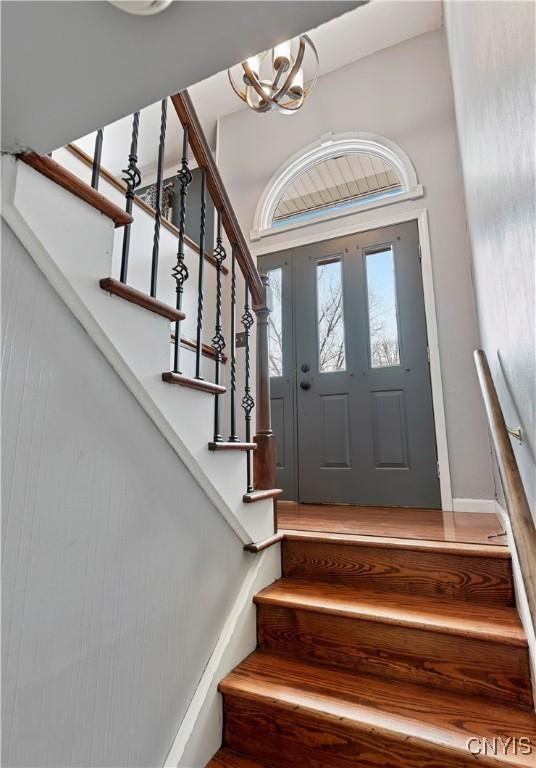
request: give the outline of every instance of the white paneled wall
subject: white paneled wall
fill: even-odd
[[[3,764],[9,766],[162,766],[249,564],[239,539],[212,505],[177,456],[43,276],[9,228],[2,223],[4,262],[3,297],[3,591]]]

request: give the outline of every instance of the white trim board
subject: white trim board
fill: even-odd
[[[475,499],[453,498],[452,503],[452,507],[453,511],[457,512],[486,513],[495,514],[497,511],[495,499]]]
[[[440,477],[441,509],[448,511],[453,509],[448,443],[444,402],[436,307],[428,213],[426,207],[411,210],[397,211],[381,211],[381,215],[377,215],[342,226],[336,220],[332,229],[318,233],[313,222],[296,237],[293,231],[288,237],[278,241],[276,245],[253,246],[252,251],[255,257],[301,246],[374,229],[390,226],[410,221],[417,221],[420,245],[423,288],[427,331],[430,354],[430,370],[435,429]]]
[[[223,722],[221,698],[217,690],[218,683],[256,647],[256,610],[252,597],[260,590],[281,576],[281,562],[280,545],[276,545],[255,556],[253,562],[222,630],[221,634],[190,703],[164,764],[164,768],[203,768],[221,745]]]

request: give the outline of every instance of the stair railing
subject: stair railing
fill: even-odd
[[[252,257],[188,92],[183,90],[170,98],[183,130],[182,150],[176,177],[178,184],[178,231],[177,260],[172,272],[176,285],[176,306],[169,318],[174,321],[172,370],[161,375],[166,382],[205,390],[214,395],[214,428],[209,450],[244,450],[247,454],[246,490],[244,501],[248,502],[276,495],[276,440],[271,428],[268,351],[269,285],[266,277],[261,276]],[[190,153],[201,172],[201,192],[198,249],[199,253],[195,351],[195,376],[189,377],[181,374],[181,347],[185,346],[181,332],[184,286],[190,277],[185,249],[193,243],[186,233],[189,188],[193,179],[190,167]],[[160,228],[163,220],[162,207],[163,161],[167,126],[167,99],[161,102],[161,115],[157,173],[153,206],[154,224],[154,241],[152,250],[150,296],[156,303]],[[207,257],[216,268],[215,325],[211,343],[215,365],[213,382],[207,382],[201,376],[201,358],[207,348],[202,342],[205,297],[204,262]],[[140,115],[137,111],[133,116],[130,149],[123,177],[126,212],[131,219],[137,190],[141,184],[141,176],[138,166],[138,142]],[[240,403],[244,412],[245,443],[237,436],[237,382],[236,339],[238,320],[243,327],[244,369],[243,396]],[[101,282],[102,287],[124,297],[135,290],[128,287],[129,249],[133,222],[124,226],[120,278],[119,282],[108,279]],[[230,364],[230,436],[225,439],[222,425],[221,397],[227,391],[221,382],[222,363],[227,359]],[[205,251],[207,196],[212,200],[217,218],[214,252],[208,257]],[[100,168],[103,140],[103,130],[97,132],[92,170],[92,184],[95,189],[102,174],[110,174]],[[230,272],[230,339],[226,340],[223,324],[224,308],[223,275]],[[251,330],[256,317],[256,403],[253,396],[251,382]],[[237,268],[244,277],[244,290],[239,298],[237,289]],[[256,416],[256,432],[252,441],[251,430],[253,408]],[[230,247],[228,252],[224,242],[224,232]],[[143,299],[139,297],[130,299],[141,303]]]
[[[256,341],[257,373],[256,421],[257,427],[253,442],[257,445],[254,452],[253,485],[249,452],[247,475],[247,494],[257,491],[274,489],[276,484],[276,441],[271,428],[268,351],[269,286],[267,279],[261,276],[252,257],[225,188],[220,174],[188,92],[183,91],[170,98],[185,132],[194,158],[206,178],[206,188],[218,213],[218,219],[215,256],[218,260],[217,268],[217,306],[221,301],[221,267],[222,227],[231,246],[231,332],[235,331],[236,313],[236,293],[235,270],[237,264],[245,280],[245,292],[242,319],[245,342],[245,382],[242,406],[244,410],[246,426],[246,445],[251,439],[251,422],[252,410],[255,405],[251,392],[250,377],[250,355],[249,336],[253,320],[249,304],[251,296],[251,307],[256,316],[257,337]],[[236,337],[234,333],[230,344],[231,428],[230,442],[238,441],[234,426],[236,422],[236,369],[235,365]],[[216,352],[216,372],[219,368],[222,339],[217,307],[216,332],[212,342]],[[215,418],[214,443],[223,442],[219,427],[219,396],[215,395]]]
[[[507,427],[493,380],[485,352],[480,349],[475,351],[474,356],[480,385],[507,509],[521,569],[523,581],[534,627],[536,627],[536,529],[510,439],[511,430]]]

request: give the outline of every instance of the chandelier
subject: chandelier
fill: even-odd
[[[308,35],[303,35],[298,38],[278,45],[271,50],[252,57],[228,70],[229,80],[234,91],[251,109],[261,113],[276,110],[284,114],[292,114],[300,108],[316,83],[318,75],[318,56],[316,48]],[[307,83],[304,83],[304,68],[306,63],[312,71],[312,75]],[[309,61],[305,62],[307,52]]]

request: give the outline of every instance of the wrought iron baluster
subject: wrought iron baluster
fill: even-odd
[[[183,144],[181,166],[177,173],[177,177],[180,187],[179,232],[177,258],[177,263],[171,272],[176,282],[176,309],[182,310],[182,299],[184,282],[188,279],[189,274],[185,261],[184,247],[185,233],[186,199],[189,184],[192,182],[192,176],[188,162],[188,148],[189,144],[188,127],[185,125],[183,135]],[[180,321],[175,321],[174,352],[174,366],[173,371],[180,374],[179,365],[180,343]]]
[[[230,355],[230,381],[231,385],[230,398],[230,427],[231,433],[229,437],[229,442],[238,442],[239,439],[236,433],[236,244],[233,243],[232,248],[231,288],[231,308],[230,331],[231,336],[230,341],[231,346]]]
[[[206,171],[202,168],[201,179],[201,203],[200,226],[199,249],[198,286],[197,328],[197,335],[196,340],[197,344],[196,353],[195,379],[202,379],[200,371],[202,352],[202,330],[203,308],[203,288],[204,266],[205,237],[206,225]]]
[[[123,170],[123,180],[126,184],[127,188],[126,195],[126,204],[125,209],[128,214],[132,213],[133,202],[135,194],[135,190],[141,183],[141,174],[137,166],[137,154],[139,123],[140,112],[135,112],[133,118],[133,123],[130,153],[128,159],[128,168]],[[127,224],[124,228],[124,232],[121,264],[120,281],[126,284],[127,276],[130,239],[131,224]]]
[[[99,129],[96,135],[93,160],[91,185],[96,191],[98,188],[100,173],[101,161],[103,138],[103,129]]]
[[[155,220],[151,269],[151,280],[150,295],[156,298],[157,287],[159,246],[162,211],[162,196],[164,153],[167,117],[167,99],[163,99],[161,103],[161,119],[159,143],[157,172],[157,176],[155,194]]]
[[[217,231],[216,246],[214,252],[214,257],[216,261],[216,311],[215,334],[212,340],[212,346],[215,352],[215,384],[220,385],[220,370],[223,350],[225,349],[225,341],[222,331],[222,289],[221,282],[222,264],[226,257],[226,253],[222,240],[222,211],[218,208],[217,217]],[[214,442],[222,442],[223,440],[220,430],[220,395],[216,394],[215,397],[214,420]]]
[[[249,305],[249,291],[247,283],[245,281],[245,293],[244,312],[241,318],[241,321],[244,328],[245,346],[245,379],[244,394],[241,403],[245,416],[245,439],[247,443],[251,442],[251,413],[254,407],[255,403],[251,393],[250,333],[254,322],[254,318]],[[247,451],[247,493],[253,492],[251,457],[251,452]]]

